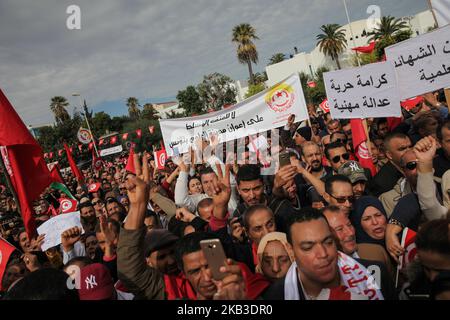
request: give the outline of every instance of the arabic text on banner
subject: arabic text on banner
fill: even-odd
[[[392,64],[388,62],[381,62],[367,65],[361,67],[328,72],[324,74],[324,79],[328,102],[332,118],[337,119],[350,119],[374,117],[397,117],[401,115],[400,103],[397,88],[395,72]]]
[[[216,135],[219,143],[238,139],[250,135],[267,131],[285,125],[289,116],[294,113],[297,121],[307,120],[308,116],[305,100],[300,82],[299,76],[295,74],[271,88],[264,91],[230,108],[196,117],[160,120],[161,129],[165,146],[168,156],[173,156],[187,152],[190,146],[195,144],[198,139],[208,139],[212,135]]]
[[[385,49],[386,56],[387,60],[394,63],[397,76],[401,101],[425,93],[444,88],[450,85],[450,25],[447,26],[417,37],[396,44]]]

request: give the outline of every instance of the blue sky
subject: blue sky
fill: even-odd
[[[236,80],[248,78],[247,67],[238,63],[235,53],[235,47],[231,42],[231,30],[235,25],[245,22],[254,26],[260,39],[256,43],[260,58],[254,71],[263,71],[270,57],[277,52],[292,53],[295,46],[301,51],[313,50],[320,25],[328,23],[347,23],[341,0],[220,0],[166,0],[162,1],[134,0],[95,0],[42,0],[36,1],[14,0],[0,0],[0,86],[26,124],[39,125],[53,122],[53,116],[49,110],[50,98],[56,95],[66,96],[71,104],[69,111],[79,104],[79,98],[70,96],[74,92],[80,92],[94,111],[104,111],[113,115],[126,114],[125,100],[131,96],[138,97],[141,103],[173,100],[179,90],[184,89],[187,85],[199,83],[204,75],[215,72],[223,73]],[[366,11],[369,5],[379,5],[382,15],[404,16],[413,15],[427,9],[427,0],[347,0],[352,21],[369,17]],[[66,25],[66,8],[73,3],[81,7],[81,30],[67,30]]]

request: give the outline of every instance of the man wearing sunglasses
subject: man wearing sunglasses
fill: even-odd
[[[350,155],[345,146],[343,143],[337,141],[331,143],[326,146],[325,151],[325,155],[329,163],[333,170],[333,171],[337,173],[339,169],[342,165],[350,160]]]
[[[401,198],[406,195],[412,193],[416,189],[417,183],[417,158],[413,150],[409,150],[401,157],[400,162],[400,166],[404,173],[404,177],[400,178],[396,184],[393,189],[380,195],[379,199],[382,203],[385,209],[388,216],[391,215],[395,207]]]
[[[351,182],[346,176],[340,175],[335,175],[328,178],[325,182],[325,192],[323,197],[329,206],[333,205],[339,207],[345,214],[349,215],[353,207],[355,199]]]

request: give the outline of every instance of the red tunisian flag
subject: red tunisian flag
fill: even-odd
[[[137,137],[141,138],[142,134],[142,130],[140,129],[138,129],[135,131],[137,135]]]
[[[400,264],[399,268],[401,269],[404,268],[412,262],[414,261],[417,251],[417,249],[415,243],[417,233],[414,231],[406,227],[405,229],[404,227],[402,234],[401,245],[405,250],[403,255],[399,258]]]
[[[64,143],[64,148],[66,152],[69,164],[71,169],[73,173],[76,177],[78,181],[84,181],[84,177],[79,169],[76,164],[68,147],[66,143]]]
[[[59,199],[61,213],[65,214],[66,213],[75,212],[77,209],[78,202],[75,200],[67,198],[63,198],[65,199]]]
[[[328,100],[326,97],[319,106],[323,111],[324,113],[328,113],[330,112]]]
[[[104,164],[102,159],[101,157],[97,157],[93,149],[92,156],[92,164],[93,168],[97,171],[101,170]]]
[[[42,149],[33,137],[6,97],[0,89],[0,146],[2,155],[13,186],[17,194],[19,204],[25,228],[29,237],[34,237],[36,234],[36,228],[33,216],[33,209],[32,202],[38,198],[45,188],[49,186],[52,182],[48,168],[44,159]]]
[[[158,169],[162,171],[165,167],[165,163],[167,158],[167,154],[165,149],[161,149],[163,150],[156,151],[154,156],[155,158],[155,164],[156,164]]]
[[[366,133],[361,119],[350,119],[353,139],[353,143],[355,154],[358,158],[360,165],[365,168],[370,169],[372,176],[376,175],[376,169],[371,157],[366,143],[367,139]]]
[[[2,238],[0,236],[0,291],[4,291],[8,289],[9,288],[3,288],[2,285],[3,278],[5,270],[11,254],[16,250],[16,248],[8,242]]]
[[[60,169],[58,165],[59,164],[55,164],[50,168],[49,164],[48,166],[50,171],[51,178],[53,182],[58,182],[64,184],[66,184],[65,183],[60,173]]]

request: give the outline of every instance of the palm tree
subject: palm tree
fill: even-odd
[[[270,57],[269,65],[271,65],[281,62],[285,60],[285,55],[282,53],[277,53],[273,55],[272,55],[271,59]]]
[[[155,120],[159,118],[159,117],[157,114],[157,112],[153,106],[153,104],[151,103],[147,103],[143,105],[142,117],[147,119],[150,120]]]
[[[140,115],[139,102],[137,98],[133,97],[129,97],[126,104],[128,108],[129,116],[132,120],[136,120],[138,119]]]
[[[237,43],[237,57],[239,62],[243,64],[247,64],[249,72],[250,82],[253,83],[254,78],[253,80],[252,62],[256,64],[258,61],[258,53],[255,45],[252,40],[260,39],[256,35],[256,31],[251,25],[246,23],[242,23],[234,27],[232,31],[232,42]]]
[[[375,29],[367,34],[370,36],[369,41],[375,41],[379,40],[384,39],[390,42],[396,34],[408,28],[408,26],[406,22],[391,16],[383,16]]]
[[[69,113],[67,112],[66,107],[70,105],[68,103],[66,98],[61,96],[56,96],[51,99],[50,108],[53,113],[55,117],[56,123],[61,124],[70,119]]]
[[[347,45],[347,41],[345,37],[345,29],[341,29],[341,26],[338,24],[329,24],[325,25],[322,25],[320,29],[323,33],[316,36],[318,41],[317,45],[322,53],[331,57],[336,62],[338,69],[342,69],[339,62],[338,55],[343,52]]]

